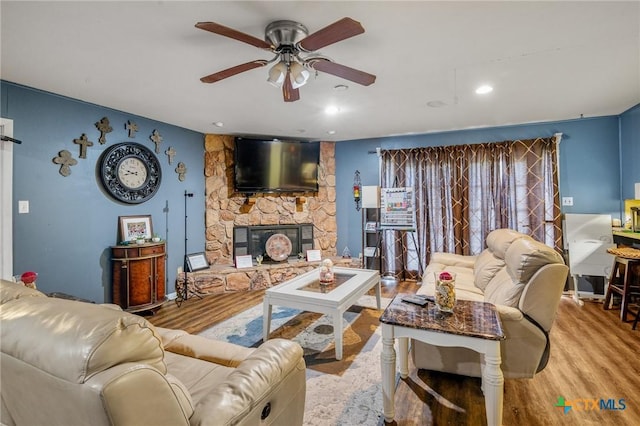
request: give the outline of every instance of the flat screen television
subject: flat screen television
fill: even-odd
[[[245,193],[318,192],[318,168],[320,152],[320,143],[295,140],[285,140],[265,138],[254,138],[236,137],[234,147],[234,188],[236,192]]]

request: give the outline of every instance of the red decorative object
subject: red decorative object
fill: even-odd
[[[36,272],[28,271],[29,272],[24,272],[21,276],[21,281],[26,284],[30,284],[36,281],[37,277],[37,273]]]
[[[440,280],[444,280],[448,281],[453,279],[453,278],[450,273],[445,271],[446,272],[442,272],[439,277]]]

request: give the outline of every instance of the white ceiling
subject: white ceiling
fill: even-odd
[[[1,22],[1,52],[0,75],[2,79],[206,133],[269,135],[328,140],[346,140],[618,114],[640,102],[640,2],[514,2],[352,1],[348,2],[272,1],[197,2],[183,1],[101,2],[17,2],[3,0],[0,4]],[[377,75],[377,81],[367,88],[321,72],[300,89],[300,101],[285,104],[280,91],[266,82],[268,67],[255,69],[213,84],[200,83],[200,77],[255,59],[271,59],[272,55],[252,46],[193,27],[198,21],[213,21],[260,38],[269,22],[282,19],[297,20],[312,33],[346,16],[361,22],[366,33],[321,49],[321,53],[342,64]],[[482,83],[491,83],[496,90],[482,97],[473,92]],[[339,115],[328,116],[323,111],[330,103],[341,108]],[[434,100],[446,104],[438,109],[426,105]],[[338,84],[348,84],[347,92],[333,89]],[[213,122],[224,122],[224,128],[214,127]]]

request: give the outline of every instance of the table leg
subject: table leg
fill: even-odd
[[[334,331],[335,347],[336,360],[341,360],[343,356],[343,321],[342,312],[338,311],[333,314]]]
[[[381,309],[381,282],[379,279],[378,282],[375,287],[376,296],[377,306],[378,309]]]
[[[409,374],[408,363],[408,358],[409,338],[403,337],[405,338],[398,338],[398,353],[397,355],[399,363],[399,368],[400,374],[403,379],[407,378]]]
[[[270,326],[272,311],[272,306],[266,298],[264,299],[263,306],[264,311],[263,316],[263,342],[267,342],[270,331]]]
[[[395,414],[394,400],[395,394],[395,381],[396,359],[396,353],[394,347],[393,327],[386,324],[381,324],[382,328],[382,342],[383,346],[381,354],[381,366],[383,402],[383,414],[386,422],[392,422]]]
[[[501,361],[500,352],[500,342],[492,342],[485,355],[485,364],[482,381],[483,389],[485,397],[485,403],[487,418],[487,426],[500,426],[502,421],[503,409],[503,397],[504,379],[503,374],[500,368]]]

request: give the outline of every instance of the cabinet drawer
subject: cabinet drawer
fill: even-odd
[[[156,254],[163,254],[165,250],[165,246],[164,244],[160,244],[160,245],[151,246],[147,247],[141,247],[140,250],[140,255],[142,256]]]

